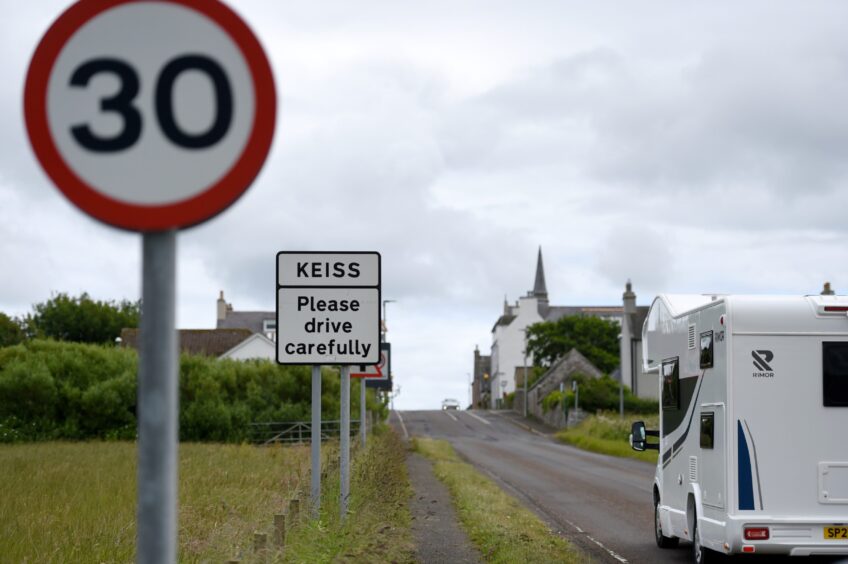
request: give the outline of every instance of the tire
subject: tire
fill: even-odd
[[[665,536],[662,531],[659,510],[659,498],[656,498],[654,505],[654,526],[655,538],[657,546],[661,548],[673,548],[678,546],[679,538]]]
[[[711,564],[718,561],[719,553],[701,546],[697,525],[697,515],[695,515],[694,520],[692,541],[693,553],[693,559],[696,564]]]

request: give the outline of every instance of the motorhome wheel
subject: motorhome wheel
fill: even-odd
[[[713,551],[705,548],[701,545],[699,534],[697,527],[697,515],[694,516],[692,536],[693,544],[693,558],[696,564],[710,564],[716,562],[719,555],[719,553]]]

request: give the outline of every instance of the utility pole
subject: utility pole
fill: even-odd
[[[528,390],[527,358],[527,330],[525,327],[524,332],[524,350],[523,383],[523,414],[524,418],[527,418],[528,412],[528,400],[527,396]]]

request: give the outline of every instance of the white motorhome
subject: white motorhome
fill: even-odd
[[[658,431],[646,431],[643,422],[634,422],[631,443],[636,450],[658,449],[658,458],[653,489],[656,543],[662,547],[675,546],[680,538],[691,541],[696,562],[708,561],[718,554],[848,554],[848,297],[819,295],[807,297],[662,295],[655,299],[643,327],[643,368],[658,375],[660,398],[660,422]],[[645,440],[653,435],[659,438],[658,444]]]

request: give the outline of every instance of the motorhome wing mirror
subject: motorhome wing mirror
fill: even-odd
[[[646,448],[646,431],[644,421],[638,421],[633,423],[631,427],[630,442],[632,449],[636,451],[644,451]]]

